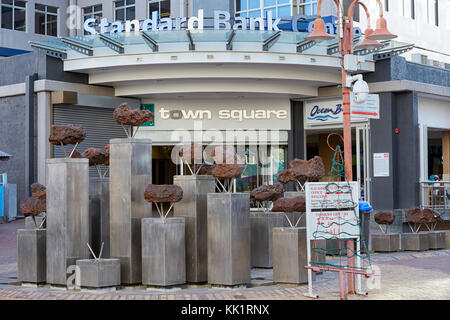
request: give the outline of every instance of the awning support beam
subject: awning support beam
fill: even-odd
[[[59,49],[49,46],[38,43],[33,42],[29,42],[31,47],[32,47],[45,51],[46,55],[62,59],[66,59],[67,57],[67,53],[65,50]]]
[[[63,38],[60,40],[70,48],[82,54],[89,56],[93,56],[93,51],[92,46],[90,46],[86,44],[81,43],[72,39]]]
[[[316,45],[316,42],[314,41],[303,40],[305,41],[298,42],[297,45],[297,52],[300,53],[301,53],[306,50],[310,48],[311,48]]]
[[[124,52],[124,45],[121,43],[103,34],[99,34],[100,40],[109,48],[115,51],[120,54],[123,54]]]
[[[145,32],[142,32],[142,36],[144,40],[147,44],[148,45],[152,48],[153,52],[158,52],[159,50],[159,46],[156,40],[155,40]]]
[[[263,51],[267,51],[273,46],[276,41],[280,37],[281,33],[281,31],[278,31],[278,32],[268,38],[269,39],[264,40],[263,47]]]
[[[229,37],[226,45],[226,49],[228,50],[232,50],[232,43],[234,38],[236,34],[236,30],[232,30],[232,31]]]
[[[189,46],[189,50],[195,50],[195,44],[193,40],[192,35],[190,31],[191,30],[186,30],[187,36],[189,40],[190,44]]]

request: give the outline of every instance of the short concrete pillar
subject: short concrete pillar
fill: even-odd
[[[305,196],[305,192],[303,191],[286,191],[283,193],[283,197],[286,198],[295,198],[301,196]]]
[[[392,233],[394,234],[372,234],[372,251],[377,252],[395,252],[400,251],[400,234],[396,233]]]
[[[90,246],[96,255],[100,252],[102,243],[104,243],[103,247],[102,256],[104,258],[110,258],[110,213],[109,209],[110,205],[109,194],[109,178],[99,179],[101,178],[91,178],[89,184],[89,200],[90,222]]]
[[[207,195],[208,235],[207,248],[208,246],[208,282],[212,284],[227,285],[237,285],[250,283],[251,278],[250,243],[250,193],[211,193]]]
[[[152,141],[147,139],[111,139],[110,145],[110,257],[121,259],[121,283],[126,284],[136,284],[142,282],[141,235],[141,219],[152,217],[151,204],[144,199],[144,193],[147,186],[152,183]]]
[[[89,251],[86,244],[89,240],[89,197],[88,193],[89,189],[89,170],[88,159],[48,159],[46,172],[47,192],[47,283],[61,285],[66,285],[67,273],[67,267],[76,265],[76,260],[89,258]]]
[[[446,239],[445,242],[446,240],[445,244],[446,243],[445,247],[446,249],[450,249],[450,230],[443,231],[446,233]]]
[[[84,259],[82,260],[77,260],[76,264],[79,269],[80,273],[80,286],[90,288],[101,288],[112,287],[120,285],[120,259],[100,259],[96,260],[92,259]]]
[[[18,282],[39,283],[46,282],[46,229],[20,229],[17,231],[18,251]]]
[[[289,283],[300,284],[308,282],[308,274],[307,269],[304,268],[308,263],[307,255],[306,228],[273,228],[273,278],[274,282]]]
[[[446,233],[443,231],[430,231],[432,232],[428,232],[429,240],[429,248],[432,249],[444,249],[446,246]]]
[[[186,267],[186,278],[187,282],[196,283],[208,281],[207,272],[207,193],[215,193],[215,181],[213,176],[207,175],[188,175],[184,176],[174,176],[174,184],[180,186],[183,190],[183,199],[174,204],[174,217],[184,217],[185,221]]]
[[[25,218],[25,229],[36,229],[36,226],[36,225],[39,227],[41,225],[45,215],[41,214],[37,216],[35,216],[35,218],[36,224],[35,226],[35,224],[32,217],[30,216]],[[46,223],[45,221],[41,228],[44,229],[46,228]]]
[[[250,212],[251,244],[251,266],[259,268],[273,268],[272,243],[272,229],[278,227],[283,227],[285,218],[283,213],[277,212],[270,212],[257,211],[253,212]]]
[[[429,248],[429,239],[428,232],[420,232],[416,233],[402,233],[401,236],[401,249],[405,251],[421,251],[428,250]]]
[[[146,285],[159,286],[170,286],[184,284],[186,280],[185,238],[185,218],[167,218],[164,220],[160,218],[148,218],[142,220],[142,283]]]

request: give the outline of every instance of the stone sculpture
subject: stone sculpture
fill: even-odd
[[[437,224],[442,221],[441,214],[433,209],[427,208],[422,209],[418,208],[412,208],[407,211],[406,216],[406,221],[410,227],[413,232],[418,233],[422,225],[425,225],[429,231],[434,231]],[[413,223],[414,227],[411,225]]]
[[[272,208],[272,212],[305,212],[306,210],[306,206],[305,197],[303,196],[298,196],[300,197],[290,198],[281,198],[275,201],[274,203],[274,207]]]
[[[75,145],[70,154],[68,158],[72,158],[73,154],[74,154],[79,143],[80,143],[84,140],[86,136],[86,132],[82,126],[78,124],[70,124],[66,125],[51,125],[51,131],[49,139],[49,142],[54,145],[60,145],[62,148],[65,156],[67,159],[67,155],[64,148],[65,145]]]
[[[139,128],[143,123],[148,122],[152,122],[154,118],[153,113],[147,110],[131,109],[126,102],[118,106],[114,111],[113,116],[115,121],[121,125],[124,129],[126,133],[128,138],[133,138],[136,134]],[[132,127],[138,126],[138,129],[132,135]],[[126,130],[124,126],[130,126],[130,131]]]
[[[318,156],[316,156],[308,161],[297,159],[297,158],[291,161],[288,168],[279,173],[277,177],[278,181],[284,184],[291,182],[297,182],[297,188],[300,187],[303,191],[303,186],[305,182],[316,182],[320,180],[325,174],[325,170],[322,158]]]
[[[92,148],[88,148],[82,153],[82,157],[87,158],[89,161],[89,166],[102,165],[104,165],[106,161],[110,159],[104,149]]]
[[[46,187],[38,183],[31,184],[32,197],[26,198],[20,202],[20,210],[24,217],[31,217],[37,229],[40,229],[43,225],[45,221],[45,217],[41,222],[40,226],[37,225],[35,217],[42,213],[46,212]]]
[[[391,213],[393,212],[382,211],[384,212],[379,212],[375,214],[374,218],[377,223],[381,225],[392,225],[395,220],[395,216]]]
[[[144,197],[146,201],[154,203],[160,215],[161,219],[166,220],[165,219],[170,212],[173,207],[174,203],[179,202],[183,196],[183,192],[182,188],[176,185],[159,185],[149,184],[144,193]],[[166,213],[164,210],[163,203],[170,203],[170,206]]]

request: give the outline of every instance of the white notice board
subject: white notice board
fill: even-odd
[[[390,175],[389,164],[389,157],[390,159],[389,153],[375,153],[374,152],[373,157],[374,177],[387,177]]]
[[[306,183],[305,196],[306,196],[307,232],[308,239],[312,240],[338,238],[344,239],[347,238],[357,238],[360,233],[358,222],[359,211],[358,202],[359,189],[357,182],[336,182],[332,184],[328,182],[316,182],[312,183]]]

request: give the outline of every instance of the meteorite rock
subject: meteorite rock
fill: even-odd
[[[80,153],[76,150],[72,153],[72,154],[71,158],[76,159],[84,158],[83,157],[81,153]]]
[[[154,118],[153,113],[147,110],[131,109],[125,102],[115,109],[113,116],[114,120],[120,124],[125,125],[135,126],[139,126],[146,122],[152,122]]]
[[[412,208],[408,210],[405,216],[406,218],[406,222],[413,223],[422,223],[426,222],[423,212],[420,208]]]
[[[179,156],[184,160],[182,161],[189,163],[189,164],[196,163],[201,163],[203,159],[203,146],[199,144],[193,143],[191,144],[186,144],[181,147],[179,152]]]
[[[441,214],[433,209],[426,208],[422,210],[424,222],[429,223],[433,223],[437,222],[442,221]]]
[[[176,185],[156,185],[150,184],[146,189],[144,194],[144,198],[149,202],[155,202],[159,203],[170,202],[177,202],[181,200],[183,196],[183,192],[182,188]]]
[[[245,164],[216,164],[212,172],[212,175],[218,179],[229,179],[242,177],[241,176],[245,168]]]
[[[110,146],[109,144],[105,146],[104,150],[106,157],[104,164],[105,166],[109,166],[110,162]]]
[[[40,200],[46,200],[46,187],[41,184],[37,183],[33,183],[30,188],[31,188],[32,198],[34,198]]]
[[[300,197],[290,198],[281,198],[275,201],[272,210],[272,212],[305,212],[306,210],[305,196],[300,196]]]
[[[280,182],[285,184],[292,181],[297,181],[297,175],[295,171],[291,169],[287,169],[285,170],[284,170],[278,174],[277,179]]]
[[[213,172],[216,166],[217,165],[213,165],[203,164],[200,169],[198,173],[200,175],[213,175]]]
[[[20,209],[24,217],[32,216],[36,216],[40,214],[41,213],[46,212],[46,200],[42,200],[34,198],[25,198],[27,199],[21,201],[20,204]]]
[[[275,201],[279,199],[282,195],[283,191],[283,187],[281,184],[277,183],[273,185],[264,185],[257,188],[253,189],[250,195],[250,200],[257,201]]]
[[[89,166],[105,164],[109,158],[106,153],[104,149],[91,148],[87,148],[82,154],[83,157],[89,159]]]
[[[325,174],[325,170],[322,158],[316,155],[315,157],[307,161],[301,160],[299,159],[295,159],[290,162],[290,169],[294,170],[298,180],[313,182],[319,181]]]
[[[395,221],[395,217],[392,212],[379,212],[375,214],[374,218],[376,222],[377,223],[381,225],[381,224],[390,225]]]
[[[49,142],[54,145],[62,145],[60,144],[66,145],[80,143],[85,139],[86,133],[82,126],[77,124],[72,124],[68,125],[51,125],[51,133],[49,138]]]
[[[241,158],[235,151],[235,150],[234,146],[224,145],[226,146],[219,146],[214,149],[211,153],[211,156],[214,160],[216,164],[244,164],[244,162]]]

